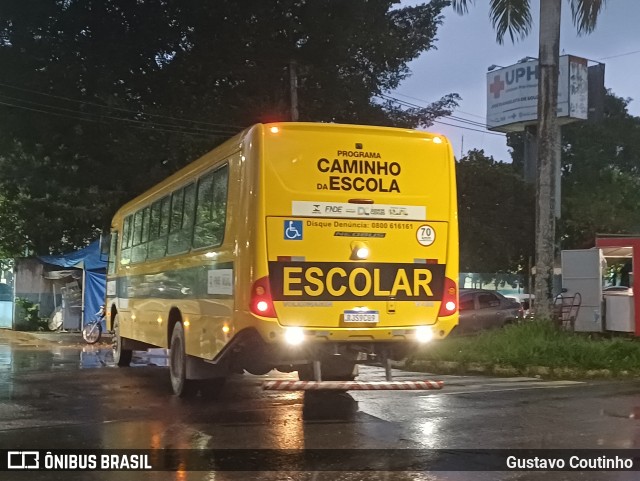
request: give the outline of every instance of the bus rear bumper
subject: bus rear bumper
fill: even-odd
[[[253,328],[249,328],[237,334],[211,363],[223,363],[230,366],[231,371],[238,372],[247,371],[252,374],[265,374],[274,369],[284,372],[299,371],[302,365],[309,369],[316,360],[326,364],[341,364],[345,365],[366,364],[383,366],[390,361],[399,361],[404,359],[413,351],[423,344],[417,341],[415,336],[398,336],[390,340],[376,340],[370,336],[359,336],[336,341],[327,339],[319,339],[313,335],[306,336],[305,340],[298,344],[286,343],[282,337],[279,342],[265,342],[261,335]]]

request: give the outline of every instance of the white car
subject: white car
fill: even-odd
[[[505,297],[512,299],[518,302],[522,307],[523,313],[522,318],[526,319],[529,318],[533,318],[533,307],[531,304],[535,301],[535,296],[532,294],[524,294],[504,294]]]

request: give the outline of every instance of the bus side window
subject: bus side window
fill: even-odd
[[[158,242],[161,246],[162,253],[159,255],[163,257],[166,255],[168,235],[169,233],[171,197],[166,195],[161,201],[161,205],[159,233],[159,238]]]
[[[147,252],[149,232],[149,214],[150,208],[146,207],[138,211],[134,216],[134,244],[132,254],[132,263],[136,263],[145,261],[147,256]]]
[[[172,193],[171,198],[171,203],[169,221],[169,230],[167,250],[167,255],[174,254],[180,252],[176,247],[178,237],[182,222],[182,218],[184,195],[184,189],[180,189]]]
[[[120,264],[123,265],[128,265],[131,260],[132,229],[132,215],[130,215],[125,218],[124,222],[123,231],[123,235],[121,247]]]
[[[183,223],[183,216],[185,208],[185,188],[176,191],[172,195],[171,209],[167,253],[169,255],[184,252],[189,249],[189,245],[184,245],[182,229]]]
[[[213,172],[199,179],[197,193],[197,203],[195,224],[193,244],[194,249],[213,245],[215,242],[211,228],[213,200]]]
[[[221,245],[223,240],[226,221],[227,188],[228,180],[228,164],[211,173],[201,178],[198,185],[197,205],[193,244],[193,248],[209,247],[213,247]]]
[[[142,210],[138,210],[133,216],[132,242],[131,255],[131,263],[137,262],[137,252],[139,252],[138,246],[140,245],[142,236],[142,218],[143,214]]]
[[[196,187],[195,182],[185,187],[184,202],[184,209],[181,230],[179,240],[181,251],[190,250],[193,233],[196,199]]]
[[[166,250],[166,236],[168,229],[169,197],[166,197],[153,203],[150,212],[150,231],[149,236],[148,259],[158,259],[164,257]]]
[[[171,200],[171,208],[169,228],[169,233],[174,233],[180,230],[182,223],[182,218],[184,198],[184,189],[180,189],[172,193]]]
[[[107,273],[111,275],[116,273],[117,246],[118,244],[118,231],[112,231],[110,241],[108,263],[108,269]]]
[[[215,245],[220,245],[223,241],[226,222],[227,197],[228,191],[228,165],[226,165],[214,173],[214,182],[213,193],[214,197],[213,202],[213,214],[212,212],[213,227],[212,232]]]
[[[149,232],[149,241],[155,240],[159,237],[160,219],[160,199],[151,205],[150,215]]]
[[[137,246],[141,242],[142,230],[142,211],[140,210],[135,213],[133,217],[132,246]]]

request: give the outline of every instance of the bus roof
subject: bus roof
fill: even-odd
[[[216,153],[225,157],[233,152],[237,151],[247,137],[257,131],[261,133],[270,128],[279,128],[285,130],[325,131],[329,130],[340,131],[377,131],[379,135],[406,136],[429,139],[440,138],[443,143],[449,143],[447,138],[440,134],[406,128],[388,127],[368,125],[306,122],[275,122],[265,124],[259,123],[246,128],[213,149],[153,186],[120,207],[114,215],[116,217],[122,215],[150,197],[154,196],[160,191],[178,184],[190,176],[192,171],[209,161],[212,153]]]

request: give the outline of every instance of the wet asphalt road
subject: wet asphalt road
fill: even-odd
[[[430,453],[430,449],[461,450],[526,448],[543,449],[619,449],[640,448],[640,381],[596,382],[546,381],[528,378],[503,378],[429,375],[397,371],[396,379],[441,379],[446,382],[443,391],[326,393],[266,392],[260,388],[264,379],[291,378],[295,375],[273,373],[263,377],[244,375],[231,379],[218,396],[199,396],[188,401],[171,396],[165,354],[161,349],[137,358],[134,366],[124,369],[113,367],[107,346],[69,346],[6,337],[0,330],[0,449],[150,449],[372,449],[365,452],[373,464],[382,452],[373,450],[412,449],[417,453]],[[380,472],[291,472],[181,471],[171,472],[60,472],[0,473],[0,479],[93,479],[142,479],[217,480],[272,479],[373,480],[377,479],[478,480],[638,480],[638,473],[622,472],[595,473],[591,472],[410,472],[403,470]],[[381,380],[384,373],[371,367],[361,371],[360,380]],[[446,451],[466,467],[470,458],[459,451]]]

